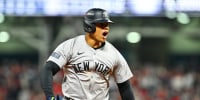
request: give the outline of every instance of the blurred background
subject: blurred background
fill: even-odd
[[[39,71],[45,62],[45,61],[58,44],[65,40],[84,33],[82,23],[84,13],[89,9],[95,7],[106,9],[110,14],[111,18],[115,23],[110,25],[111,30],[108,39],[122,54],[129,64],[134,76],[131,80],[136,100],[200,100],[200,28],[200,0],[86,0],[0,0],[0,100],[44,100],[44,95],[41,89],[39,79]],[[61,70],[54,78],[54,90],[55,94],[62,95],[60,85],[63,73]],[[117,89],[111,78],[110,100],[121,100]]]

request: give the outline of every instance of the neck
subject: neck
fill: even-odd
[[[90,34],[92,33],[86,33],[85,38],[88,45],[93,48],[97,48],[101,47],[103,43],[102,42],[98,42],[93,36],[93,35]]]

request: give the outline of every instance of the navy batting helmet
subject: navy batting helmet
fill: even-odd
[[[84,29],[84,31],[90,33],[94,33],[96,31],[96,27],[95,24],[98,23],[103,23],[105,22],[112,23],[114,22],[110,20],[108,13],[106,10],[99,8],[91,8],[93,9],[89,9],[86,13],[84,17],[83,25]]]

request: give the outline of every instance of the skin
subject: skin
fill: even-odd
[[[85,37],[86,39],[87,44],[93,48],[97,48],[101,46],[106,40],[110,29],[109,27],[109,23],[105,22],[107,23],[96,23],[96,31],[93,33],[86,33]]]

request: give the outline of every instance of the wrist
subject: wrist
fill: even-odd
[[[55,95],[57,96],[47,96],[46,100],[62,100],[63,96],[59,95]]]
[[[55,100],[57,99],[53,96],[48,96],[46,100]]]

